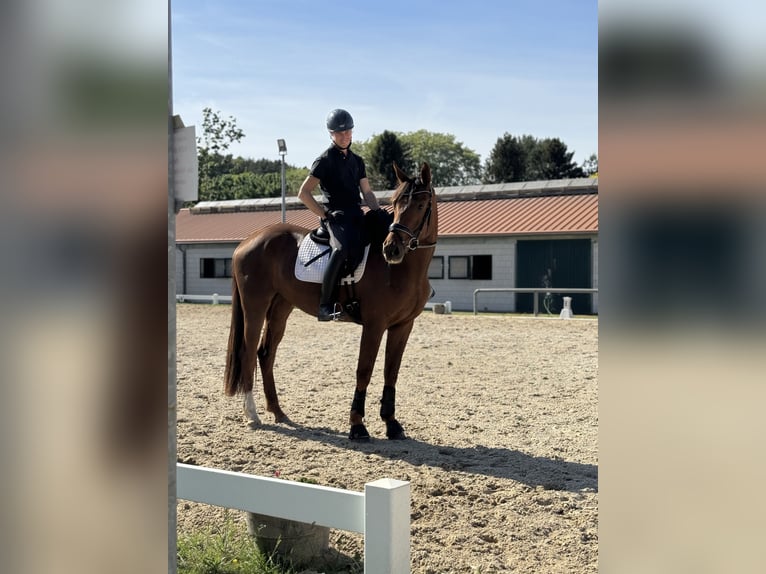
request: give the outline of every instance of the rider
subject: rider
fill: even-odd
[[[339,276],[346,259],[358,260],[362,247],[363,216],[361,197],[372,211],[381,209],[370,187],[363,159],[350,149],[354,124],[352,117],[345,109],[335,109],[328,114],[326,124],[332,143],[313,163],[309,174],[300,187],[298,197],[308,209],[323,220],[330,234],[331,253],[322,282],[318,321],[330,321],[335,316],[334,307]],[[323,203],[319,203],[311,194],[318,184],[322,192]]]

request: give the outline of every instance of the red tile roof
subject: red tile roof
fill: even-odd
[[[440,236],[469,236],[598,233],[598,203],[597,180],[590,187],[571,192],[551,191],[550,186],[519,192],[518,187],[511,196],[503,196],[501,186],[476,186],[449,193],[449,188],[437,190],[440,200],[438,207]],[[258,211],[233,211],[237,209],[251,209],[242,202],[201,203],[191,210],[183,208],[176,216],[176,243],[239,242],[251,233],[265,226],[282,221],[280,203],[270,201],[258,203]],[[286,222],[308,227],[317,226],[317,217],[304,208],[294,209],[297,198],[289,198],[290,207],[286,211]],[[384,205],[386,193],[378,194]],[[264,209],[266,203],[273,207]],[[482,195],[490,197],[481,200]]]
[[[223,213],[191,213],[189,209],[183,209],[176,215],[176,243],[187,243],[238,242],[259,229],[268,225],[281,222],[281,211],[270,211]],[[317,226],[318,218],[305,208],[298,210],[286,210],[286,222],[307,227]]]
[[[598,233],[598,194],[587,195],[566,195],[466,201],[462,202],[445,202],[439,205],[439,234],[445,236],[530,234],[545,233]]]

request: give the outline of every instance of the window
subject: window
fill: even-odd
[[[428,275],[429,279],[444,279],[444,258],[441,256],[434,256],[431,261],[429,266]]]
[[[470,258],[467,256],[449,256],[449,279],[468,279],[470,276]]]
[[[475,255],[473,256],[449,256],[449,279],[492,280],[492,255]]]
[[[200,261],[200,278],[232,278],[231,269],[232,258],[202,258]]]
[[[475,280],[492,280],[492,255],[476,255],[472,257],[471,271],[472,270],[471,278]]]

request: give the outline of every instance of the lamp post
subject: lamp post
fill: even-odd
[[[287,152],[286,144],[284,139],[277,139],[279,154],[281,157],[281,205],[282,223],[286,223],[286,209],[285,202],[286,192],[285,169],[285,156]]]

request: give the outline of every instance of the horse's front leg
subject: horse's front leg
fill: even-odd
[[[402,359],[414,322],[413,320],[389,328],[387,337],[384,372],[384,387],[381,402],[380,415],[386,424],[386,432],[388,439],[399,440],[407,438],[401,425],[395,417],[395,388]]]
[[[349,438],[353,440],[366,441],[371,438],[364,424],[366,394],[372,375],[379,348],[382,340],[384,329],[368,325],[364,325],[362,333],[356,375],[356,387],[350,413],[350,431]]]

